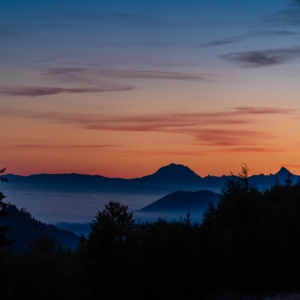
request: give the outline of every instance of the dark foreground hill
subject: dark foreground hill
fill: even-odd
[[[14,205],[8,205],[7,210],[9,212],[8,216],[6,220],[0,219],[0,227],[4,225],[11,226],[11,228],[6,234],[8,238],[12,240],[16,240],[16,242],[12,244],[11,249],[13,252],[22,253],[26,252],[37,243],[42,243],[47,244],[57,250],[70,248],[71,249],[75,249],[78,243],[79,237],[75,234],[66,230],[59,229],[52,225],[48,225],[34,219],[29,212],[24,209],[19,209]]]

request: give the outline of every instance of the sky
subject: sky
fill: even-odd
[[[162,166],[174,163],[186,165],[201,176],[227,174],[240,171],[241,163],[249,165],[250,175],[276,173],[283,165],[295,174],[300,174],[300,110],[299,88],[300,68],[300,1],[284,0],[263,1],[213,0],[209,1],[197,0],[179,1],[103,0],[75,1],[0,0],[0,138],[1,168],[6,167],[8,173],[24,175],[43,173],[67,173],[98,174],[110,177],[134,178],[153,173]]]

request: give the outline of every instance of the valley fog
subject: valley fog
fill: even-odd
[[[19,208],[25,208],[36,219],[42,222],[50,224],[61,223],[82,223],[91,222],[95,217],[98,210],[102,210],[109,201],[117,201],[125,205],[127,205],[130,211],[138,210],[164,196],[160,194],[155,195],[131,194],[119,194],[79,193],[64,193],[36,192],[6,191],[6,202],[16,205]]]

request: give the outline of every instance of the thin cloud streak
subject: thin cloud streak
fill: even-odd
[[[205,152],[201,152],[204,154],[205,153],[209,155],[212,153],[256,153],[277,153],[286,151],[285,149],[279,148],[269,148],[253,146],[248,146],[250,147],[226,147],[219,149],[213,149]]]
[[[200,45],[195,46],[198,47],[214,47],[221,46],[234,43],[240,42],[249,38],[262,37],[282,36],[287,35],[296,35],[300,33],[298,33],[293,31],[283,30],[275,30],[273,31],[265,31],[249,32],[245,34],[240,36],[230,37],[226,37],[214,40],[211,41]]]
[[[237,63],[244,67],[249,67],[256,68],[282,64],[287,62],[293,59],[300,59],[300,46],[290,48],[274,49],[267,50],[247,51],[243,52],[231,53],[219,56],[222,58],[230,62]]]
[[[198,140],[201,145],[222,146],[226,147],[229,146],[248,145],[252,143],[251,141],[257,141],[263,139],[269,139],[271,136],[263,132],[251,130],[246,130],[224,129],[202,129],[189,132]]]
[[[195,126],[200,125],[233,125],[254,123],[253,121],[245,119],[245,115],[252,115],[287,114],[291,114],[297,111],[296,109],[288,109],[269,107],[260,107],[243,106],[234,108],[234,110],[222,112],[206,112],[184,113],[163,114],[135,115],[132,116],[116,115],[105,116],[100,114],[72,114],[56,112],[50,112],[32,113],[32,112],[15,109],[1,109],[0,112],[4,115],[16,117],[35,119],[52,121],[62,123],[76,123],[82,125],[99,125],[100,127],[109,124],[127,124],[131,125],[138,124],[152,125],[156,128],[165,127]]]
[[[276,153],[283,152],[286,150],[280,149],[269,148],[253,147],[237,147],[239,148],[234,148],[228,149],[229,152],[238,153]]]
[[[234,146],[247,145],[253,147],[258,147],[253,142],[257,143],[260,140],[266,140],[273,137],[268,134],[260,131],[246,129],[242,129],[241,126],[255,123],[255,120],[247,119],[247,116],[257,115],[280,114],[291,114],[295,110],[288,109],[261,107],[238,107],[234,110],[226,112],[198,113],[165,114],[157,115],[120,116],[116,115],[109,116],[84,114],[69,114],[49,112],[45,113],[26,113],[18,111],[6,110],[6,115],[48,121],[67,125],[71,124],[88,130],[111,131],[138,132],[160,132],[164,133],[186,135],[191,137],[196,140],[198,145],[217,146],[229,147]]]
[[[130,79],[162,79],[171,80],[194,81],[202,81],[207,80],[206,76],[212,76],[208,74],[197,74],[193,73],[173,72],[161,71],[139,70],[125,70],[103,69],[80,67],[60,67],[58,68],[49,68],[44,71],[44,75],[48,75],[62,77],[69,80],[77,80],[87,81],[85,77],[93,75],[93,77],[98,76],[104,78]]]
[[[300,25],[300,1],[298,0],[292,0],[292,2],[284,9],[280,11],[265,18],[266,21],[270,23],[274,23],[284,25],[289,25],[296,26]]]
[[[246,107],[237,107],[235,108],[238,112],[242,114],[246,114],[250,115],[255,114],[259,115],[262,114],[288,114],[292,113],[296,111],[295,109],[285,109],[279,108],[261,107],[248,107],[244,106]]]
[[[251,123],[244,119],[231,119],[230,117],[236,114],[228,113],[214,113],[172,114],[151,115],[133,116],[127,116],[113,115],[108,117],[100,115],[73,115],[57,113],[39,113],[37,114],[32,114],[29,118],[44,119],[65,123],[76,123],[82,125],[99,127],[99,129],[103,128],[107,129],[108,128],[113,129],[120,126],[117,124],[133,126],[137,125],[138,126],[146,125],[150,128],[160,128],[181,127],[203,125],[222,125],[245,124]]]
[[[99,74],[105,77],[121,78],[138,79],[159,79],[180,80],[188,81],[201,80],[206,80],[203,76],[196,74],[185,73],[177,72],[153,71],[136,71],[116,70],[103,70],[105,71],[100,71]]]
[[[0,88],[0,94],[8,96],[22,96],[37,97],[41,96],[54,95],[64,93],[74,94],[93,93],[116,92],[133,90],[133,86],[113,86],[105,85],[101,87],[95,87],[75,88],[71,88],[49,87],[16,87],[4,88]]]
[[[275,149],[259,147],[222,147],[221,149],[217,149],[203,150],[201,148],[197,151],[154,151],[132,150],[124,150],[120,151],[116,150],[113,150],[114,153],[119,153],[131,155],[136,155],[157,156],[198,156],[196,157],[210,155],[213,153],[220,153],[224,154],[225,153],[229,154],[248,153],[277,153],[285,151],[286,150],[279,149]]]
[[[59,149],[63,150],[78,149],[92,149],[90,150],[96,149],[94,150],[105,148],[118,147],[123,145],[111,145],[107,144],[99,145],[83,145],[71,144],[67,145],[57,144],[59,145],[52,144],[48,145],[42,144],[37,144],[33,143],[35,144],[22,144],[12,145],[4,148],[9,148],[30,149],[28,150],[37,149]]]
[[[118,144],[88,145],[68,144],[70,145],[55,144],[45,145],[43,144],[33,143],[31,144],[20,144],[1,147],[2,149],[6,148],[11,149],[21,149],[25,151],[27,150],[31,151],[36,149],[39,150],[54,150],[58,151],[81,150],[104,150],[108,148],[110,152],[111,151],[115,153],[147,155],[162,156],[204,156],[212,153],[275,153],[282,152],[285,150],[279,149],[275,149],[259,147],[235,147],[229,148],[223,143],[218,146],[223,146],[223,149],[218,149],[206,151],[200,149],[196,151],[147,151],[123,150],[116,150],[120,147],[125,145]],[[300,168],[300,166],[290,165],[284,165],[290,167],[295,167]],[[193,145],[199,146],[199,143]]]
[[[156,156],[196,156],[205,155],[201,152],[203,151],[156,151],[130,150],[123,150],[120,152],[121,151],[116,151],[119,153],[133,155],[137,155]]]
[[[207,43],[202,44],[195,47],[213,47],[220,46],[228,44],[230,44],[242,41],[243,39],[243,37],[227,37],[223,38],[211,41]]]

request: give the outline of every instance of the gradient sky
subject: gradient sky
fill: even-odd
[[[251,174],[274,173],[283,165],[296,174],[300,174],[300,110],[300,1],[282,0],[264,1],[216,0],[206,1],[142,0],[74,1],[0,0],[0,135],[1,167],[7,167],[7,172],[25,175],[36,173],[84,173],[127,178],[138,177],[154,172],[160,167],[172,162],[186,165],[202,176],[227,174],[231,171],[238,172],[242,163],[247,163]]]

